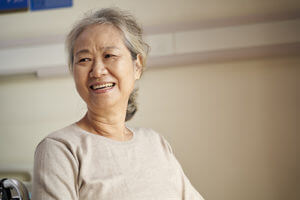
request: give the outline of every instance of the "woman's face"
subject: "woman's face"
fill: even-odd
[[[88,26],[79,36],[75,42],[74,49],[74,59],[73,63],[74,78],[77,90],[79,94],[87,104],[88,108],[94,110],[118,106],[127,106],[128,98],[134,87],[135,80],[139,78],[141,74],[141,66],[140,57],[138,56],[136,60],[132,59],[130,52],[125,45],[123,41],[123,36],[119,29],[109,24],[100,24]]]

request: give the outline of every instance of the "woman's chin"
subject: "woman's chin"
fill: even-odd
[[[96,97],[91,98],[87,103],[88,108],[96,111],[97,109],[97,112],[102,112],[106,110],[110,110],[114,108],[118,103],[119,101],[120,103],[120,98],[117,98],[119,97],[113,95],[111,96],[107,95],[103,95],[103,96],[95,98]]]

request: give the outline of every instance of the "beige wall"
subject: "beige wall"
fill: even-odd
[[[203,195],[208,200],[280,200],[284,199],[295,200],[300,198],[299,163],[299,139],[300,56],[296,57],[286,57],[203,64],[170,68],[151,69],[146,72],[140,82],[139,111],[137,115],[129,124],[133,126],[151,127],[165,136],[171,144],[186,173],[194,185]],[[72,79],[68,77],[40,79],[30,76],[15,76],[11,77],[0,78],[0,139],[0,166],[15,165],[31,165],[33,161],[33,154],[35,146],[48,133],[75,121],[84,113],[84,106],[75,91]]]

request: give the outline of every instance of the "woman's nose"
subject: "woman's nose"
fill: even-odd
[[[107,74],[107,69],[105,63],[102,63],[104,62],[100,60],[96,60],[93,64],[90,74],[91,77],[99,77],[103,75]]]

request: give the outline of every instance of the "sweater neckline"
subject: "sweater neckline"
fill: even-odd
[[[80,127],[75,123],[74,123],[70,126],[72,126],[77,130],[82,133],[90,135],[101,140],[106,141],[110,143],[115,144],[124,145],[133,143],[136,139],[136,134],[134,130],[130,127],[126,126],[126,128],[128,128],[132,133],[133,134],[131,139],[126,141],[120,141],[114,140],[104,136],[95,134],[85,130]]]

